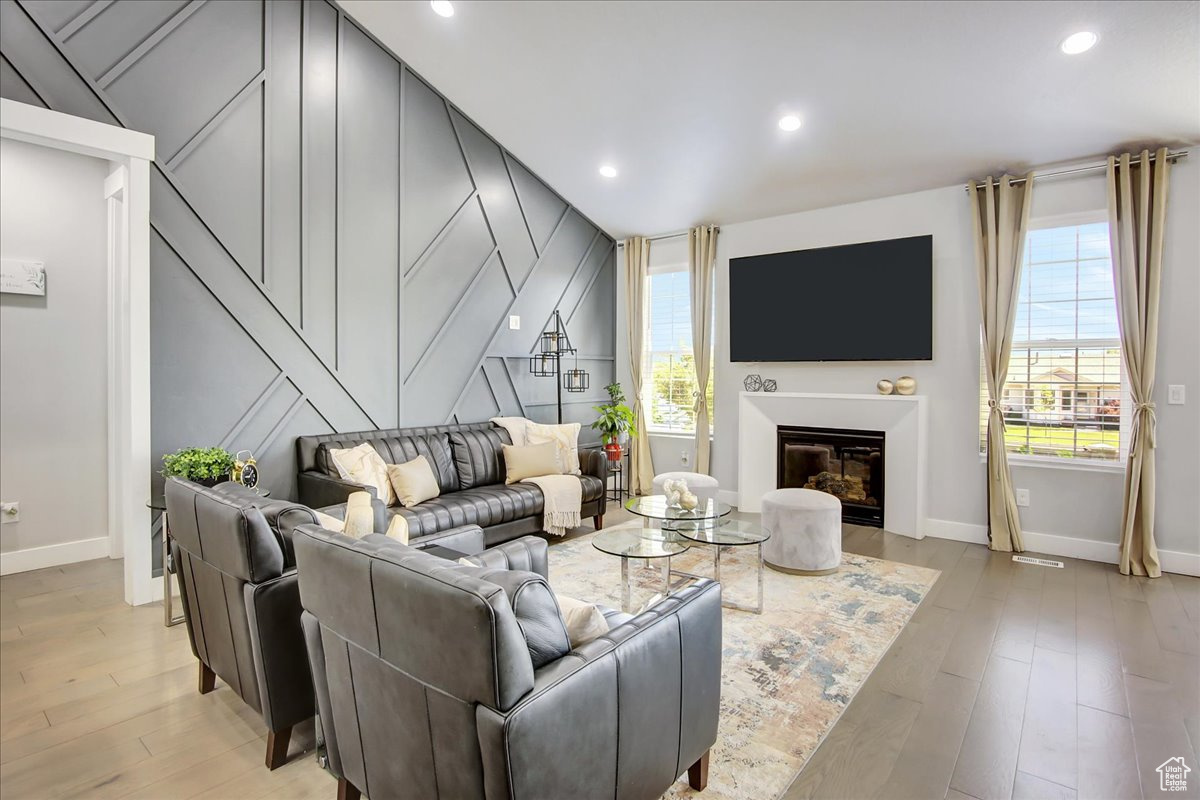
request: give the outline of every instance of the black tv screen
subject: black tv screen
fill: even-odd
[[[882,361],[932,360],[932,235],[730,259],[730,338],[732,362],[788,361]]]

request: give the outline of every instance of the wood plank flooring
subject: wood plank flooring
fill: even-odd
[[[1155,766],[1178,755],[1193,767],[1190,798],[1200,795],[1200,579],[1172,575],[1153,581],[1120,576],[1111,566],[1067,559],[1065,570],[1019,564],[979,546],[935,539],[917,541],[867,528],[847,527],[843,546],[849,551],[943,570],[933,590],[783,798],[867,798],[985,800],[1149,798],[1159,795]],[[130,608],[121,601],[121,562],[101,560],[0,578],[0,793],[6,798],[332,798],[336,785],[309,753],[311,730],[296,735],[290,762],[272,773],[264,768],[265,734],[261,720],[221,683],[211,695],[195,693],[196,667],[183,626],[162,628],[160,606]],[[610,525],[625,518],[620,511],[609,515]]]

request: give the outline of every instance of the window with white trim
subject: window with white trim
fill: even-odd
[[[1100,215],[1076,224],[1032,223],[1027,239],[1007,380],[998,399],[1005,419],[1007,451],[1012,454],[1052,459],[1091,459],[1115,461],[1120,458],[1128,403],[1122,381],[1121,353],[1107,222]],[[981,373],[981,452],[986,452],[987,388]]]
[[[696,376],[692,343],[690,279],[687,263],[657,266],[651,265],[645,288],[647,314],[644,344],[642,387],[647,429],[651,432],[689,434],[695,433],[695,393]],[[711,425],[713,417],[713,371],[710,367],[707,397]]]

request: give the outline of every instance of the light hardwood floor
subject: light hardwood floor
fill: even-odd
[[[1172,575],[1155,581],[1122,577],[1110,566],[1067,559],[1065,570],[1019,565],[982,547],[935,539],[913,540],[866,528],[846,528],[845,550],[943,570],[935,588],[786,794],[787,800],[802,798],[1148,798],[1158,796],[1156,765],[1179,754],[1196,770],[1195,744],[1200,742],[1200,580]],[[183,626],[162,628],[160,605],[129,609],[121,600],[120,562],[103,560],[0,578],[0,793],[6,798],[74,797],[205,798],[333,798],[336,783],[301,749],[311,745],[311,733],[295,737],[292,761],[272,773],[262,767],[265,739],[262,722],[224,685],[205,697],[196,693],[196,667]]]

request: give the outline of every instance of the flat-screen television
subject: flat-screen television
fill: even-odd
[[[933,298],[932,235],[871,242],[730,259],[730,357],[733,362],[801,361],[911,361],[932,359]]]

